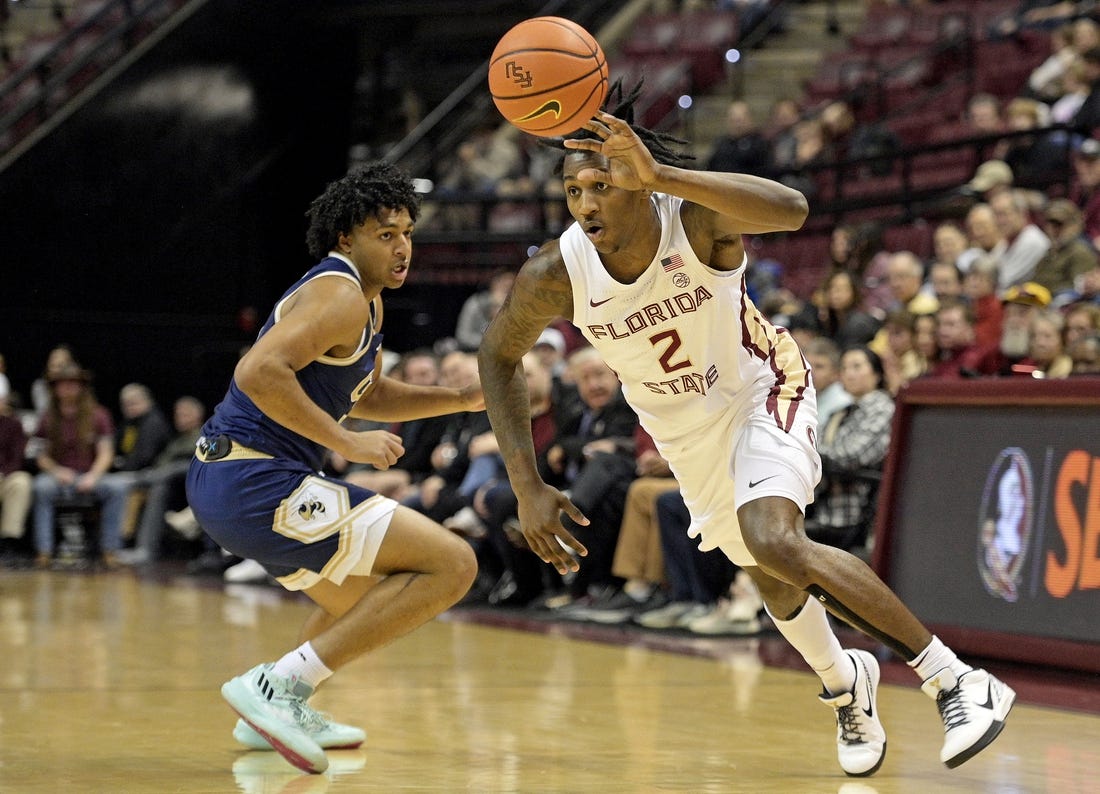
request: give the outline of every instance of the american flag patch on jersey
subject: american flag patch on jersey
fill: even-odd
[[[677,252],[659,261],[666,273],[677,269],[684,265],[681,255]]]

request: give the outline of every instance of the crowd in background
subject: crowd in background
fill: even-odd
[[[832,231],[824,276],[811,294],[799,295],[784,285],[785,262],[752,258],[746,271],[747,292],[763,314],[797,338],[813,373],[819,404],[818,444],[825,472],[805,524],[812,539],[868,554],[880,475],[889,450],[895,395],[914,379],[1100,377],[1100,140],[1083,133],[1071,141],[1042,135],[1001,143],[955,196],[966,198],[961,211],[934,224],[931,256],[886,248],[878,223],[838,224]],[[515,499],[484,411],[381,426],[401,436],[406,454],[386,472],[331,456],[326,472],[374,490],[430,516],[468,540],[478,552],[481,573],[466,602],[539,611],[568,619],[715,634],[750,634],[760,630],[761,601],[750,580],[719,554],[702,554],[685,532],[689,518],[671,473],[623,397],[615,374],[568,322],[548,328],[523,363],[531,401],[532,431],[543,479],[567,492],[592,523],[568,527],[590,550],[578,573],[561,576],[530,552],[518,527]],[[214,573],[232,582],[270,582],[258,563],[228,556],[208,540],[187,508],[182,482],[207,409],[193,396],[175,396],[169,418],[148,388],[137,382],[124,386],[110,409],[96,398],[93,377],[69,345],[57,345],[34,384],[9,384],[0,369],[0,557],[8,566],[80,567],[93,558],[108,569],[151,566],[161,560],[183,560],[192,574]],[[560,230],[567,221],[552,152],[507,125],[482,128],[456,151],[438,196],[483,196],[491,202],[428,204],[423,226]],[[797,185],[799,167],[892,146],[882,127],[856,124],[847,104],[833,101],[808,119],[794,100],[780,100],[762,129],[743,100],[729,104],[727,134],[716,141],[701,167],[782,178],[812,193],[813,180]],[[1052,29],[1052,54],[1009,102],[983,93],[972,97],[966,115],[976,133],[1042,128],[1050,119],[1100,128],[1100,60],[1100,29],[1087,13]],[[499,271],[462,306],[454,333],[433,347],[384,357],[387,375],[413,383],[461,386],[477,378],[476,351],[481,335],[509,292],[515,272]],[[1062,168],[1071,172],[1068,191],[1035,189],[1038,175]],[[1021,12],[997,22],[999,36],[1032,18]]]

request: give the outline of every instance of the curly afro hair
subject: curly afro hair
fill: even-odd
[[[312,202],[306,215],[311,221],[305,240],[310,255],[318,259],[324,258],[337,245],[339,234],[347,233],[364,222],[369,216],[377,216],[384,210],[406,209],[414,222],[417,218],[421,198],[414,190],[411,177],[403,170],[388,162],[376,161],[355,169],[340,179],[329,184],[323,193]]]

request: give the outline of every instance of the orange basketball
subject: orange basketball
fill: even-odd
[[[565,18],[546,16],[526,20],[511,28],[499,41],[491,57],[488,77],[490,91],[495,105],[507,121],[526,132],[545,137],[564,136],[579,129],[601,107],[608,89],[608,65],[600,45],[584,28]]]

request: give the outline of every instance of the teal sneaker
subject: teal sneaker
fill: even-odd
[[[261,664],[224,684],[221,689],[222,696],[242,719],[290,763],[305,772],[322,773],[329,765],[323,749],[302,725],[313,725],[326,720],[306,703],[305,699],[310,693],[306,685],[271,673],[272,664]]]
[[[356,749],[365,741],[366,733],[358,727],[342,724],[329,720],[324,713],[314,712],[322,719],[312,720],[300,725],[320,747],[326,750],[335,749]],[[236,741],[249,749],[265,751],[274,749],[261,734],[257,733],[245,720],[239,719],[234,727],[233,736]]]

